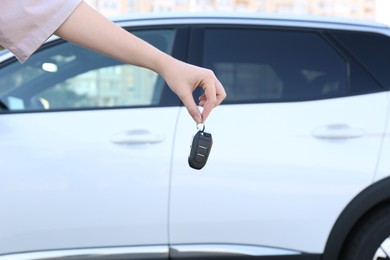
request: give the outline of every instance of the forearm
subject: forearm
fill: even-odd
[[[106,18],[87,4],[82,2],[65,22],[54,33],[64,39],[79,45],[96,51],[130,64],[144,67],[152,70],[160,74],[164,74],[163,70],[167,63],[173,62],[172,58],[151,45],[129,33]]]
[[[147,68],[156,72],[162,76],[172,90],[182,101],[191,115],[197,123],[204,122],[213,108],[222,102],[226,95],[223,87],[212,71],[185,63],[173,58],[118,26],[113,23],[87,4],[82,2],[62,25],[56,30],[55,34],[71,42],[107,55],[122,61],[126,63]],[[205,108],[201,114],[193,98],[192,93],[198,86],[202,87],[205,93],[200,97],[199,104]]]

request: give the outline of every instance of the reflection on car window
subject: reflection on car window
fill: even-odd
[[[10,110],[38,110],[98,108],[142,106],[155,106],[160,104],[160,99],[164,82],[155,72],[139,67],[126,64],[108,57],[65,42],[62,42],[46,48],[32,56],[26,63],[22,64],[15,62],[5,67],[0,70],[0,100]],[[132,32],[137,36],[144,39],[164,52],[171,54],[173,45],[174,35],[174,30],[147,30]]]
[[[203,65],[213,69],[225,87],[228,95],[226,102],[276,102],[321,99],[341,96],[346,94],[347,86],[347,69],[346,62],[316,33],[302,31],[242,29],[209,29],[205,31]]]
[[[32,98],[39,98],[46,104],[46,109],[52,108],[54,109],[71,108],[104,107],[129,106],[145,106],[158,104],[158,100],[153,98],[154,91],[156,90],[157,74],[149,70],[133,66],[125,65],[116,65],[92,70],[66,80],[51,87],[37,94]]]

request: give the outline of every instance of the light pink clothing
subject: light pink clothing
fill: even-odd
[[[60,26],[70,15],[80,3],[82,0],[1,0],[0,25],[0,44],[12,52],[20,62],[23,62],[47,40]]]

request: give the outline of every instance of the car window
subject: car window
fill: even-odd
[[[321,99],[341,96],[347,93],[347,63],[318,33],[306,31],[259,29],[241,29],[205,29],[204,40],[203,65],[213,69],[225,87],[228,95],[226,103],[254,102],[279,102]]]
[[[333,31],[332,35],[350,52],[382,85],[388,89],[390,88],[390,76],[388,69],[390,66],[390,37],[376,33],[336,31]]]
[[[126,64],[108,57],[77,46],[70,43],[60,41],[46,47],[34,55],[24,64],[15,62],[0,69],[0,98],[4,106],[11,110],[46,110],[69,109],[100,108],[144,106],[155,106],[160,104],[161,95],[164,82],[155,72],[139,67]],[[132,32],[137,36],[144,39],[164,52],[171,54],[175,34],[174,30],[143,30]]]

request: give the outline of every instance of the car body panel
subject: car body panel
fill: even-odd
[[[387,121],[386,130],[383,134],[383,143],[381,151],[380,158],[378,161],[378,164],[376,174],[374,177],[374,181],[377,182],[381,181],[381,180],[389,177],[390,173],[390,161],[386,158],[389,158],[390,154],[390,148],[389,150],[390,144],[390,134],[389,136],[390,124],[388,117],[386,123]],[[390,94],[388,94],[388,102],[390,102]],[[390,110],[388,107],[387,111],[389,111]]]
[[[164,152],[170,150],[172,146],[174,128],[178,111],[177,108],[156,108],[66,112],[12,114],[0,116],[1,175],[0,192],[1,224],[0,253],[68,248],[167,244],[168,188],[170,165],[170,153]],[[112,138],[122,132],[130,138],[143,138],[142,142],[125,144],[112,142]],[[145,131],[161,137],[158,143],[148,142],[148,135],[144,135]]]
[[[318,253],[323,251],[329,234],[337,217],[354,196],[371,183],[376,170],[386,119],[382,112],[388,107],[386,93],[368,95],[328,100],[278,104],[225,105],[217,108],[206,124],[206,129],[213,134],[213,147],[207,164],[201,172],[188,168],[185,163],[187,147],[182,145],[190,138],[188,134],[195,131],[187,118],[185,113],[181,113],[176,138],[172,173],[170,213],[170,243],[199,243],[206,241],[217,243],[239,243],[291,249],[303,252]],[[327,125],[349,125],[353,127],[364,129],[364,135],[356,138],[313,138],[313,129]]]

